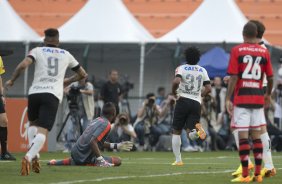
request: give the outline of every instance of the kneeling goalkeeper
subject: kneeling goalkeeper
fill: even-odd
[[[111,123],[115,119],[116,113],[115,106],[111,103],[106,103],[103,107],[102,112],[102,116],[95,119],[88,126],[83,133],[79,138],[73,147],[71,151],[71,157],[63,160],[55,161],[57,160],[52,160],[48,162],[48,165],[84,165],[91,166],[106,167],[117,166],[121,165],[121,159],[118,157],[110,157],[102,156],[99,147],[109,148],[114,149],[128,151],[132,150],[133,143],[131,142],[111,143],[105,142],[106,138],[110,131],[111,127]]]

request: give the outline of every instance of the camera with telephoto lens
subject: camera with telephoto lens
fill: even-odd
[[[69,104],[69,108],[72,109],[78,109],[78,96],[81,94],[80,89],[83,87],[77,86],[71,86],[68,94],[67,95],[67,99]]]
[[[155,99],[151,98],[148,99],[148,104],[146,105],[150,106],[153,106],[155,103]]]
[[[205,95],[207,96],[204,96],[203,100],[204,102],[208,102],[212,100],[212,97],[209,95]]]
[[[173,99],[172,98],[169,102],[169,103],[172,107],[175,103],[175,100]]]
[[[122,126],[124,126],[128,125],[129,121],[128,116],[125,114],[123,113],[119,115],[118,120],[118,124]]]

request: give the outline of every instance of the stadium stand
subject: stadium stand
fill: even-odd
[[[83,7],[87,0],[9,0],[9,2],[13,7],[19,14],[36,32],[42,36],[43,34],[43,30],[47,27],[53,27],[57,28],[64,24],[67,20]]]
[[[155,37],[159,37],[163,35],[171,30],[177,26],[193,13],[196,8],[201,4],[202,0],[124,0],[124,2],[128,8],[135,16]]]
[[[123,0],[126,6],[143,25],[156,37],[160,37],[178,25],[193,13],[203,0]],[[88,0],[9,0],[9,1],[13,7],[25,21],[41,35],[44,28],[49,27],[59,27],[78,11]],[[241,9],[248,19],[257,19],[263,21],[268,29],[265,34],[265,38],[272,44],[282,46],[282,15],[281,11],[282,4],[282,0],[235,0],[239,7]]]
[[[282,4],[282,0],[236,0],[237,4],[241,10],[246,16],[249,19],[256,19],[261,21],[265,24],[266,28],[265,37],[271,44],[276,45],[282,46],[282,14],[281,10]]]

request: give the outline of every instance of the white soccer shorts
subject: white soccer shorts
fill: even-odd
[[[238,107],[234,106],[233,116],[231,122],[231,127],[234,128],[241,130],[254,129],[255,129],[259,130],[261,126],[267,125],[266,124],[264,110],[263,108],[253,109]]]

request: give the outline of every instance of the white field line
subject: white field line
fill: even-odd
[[[100,178],[96,179],[86,180],[78,180],[66,181],[62,182],[50,183],[51,184],[74,184],[78,183],[93,182],[97,182],[113,180],[131,179],[132,178],[149,178],[158,177],[175,176],[179,175],[200,174],[215,174],[228,173],[234,171],[232,170],[224,170],[222,171],[217,171],[211,172],[213,171],[208,171],[190,172],[181,172],[166,174],[160,174],[150,175],[132,176],[126,176],[108,177]]]
[[[209,174],[216,174],[229,173],[235,171],[233,170],[224,170],[222,171],[204,171],[186,172],[181,172],[166,174],[145,175],[137,176],[123,176],[109,177],[105,177],[96,179],[86,180],[78,180],[66,181],[62,182],[50,183],[51,184],[72,184],[90,182],[98,182],[114,180],[120,180],[134,178],[145,178],[162,177],[172,176],[183,175],[195,175],[204,174],[202,175]],[[275,168],[278,170],[282,170],[282,168]]]

